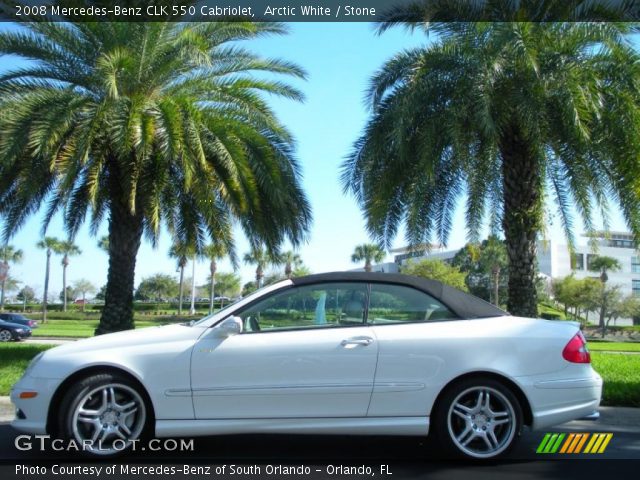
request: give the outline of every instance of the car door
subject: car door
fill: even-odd
[[[368,292],[366,283],[323,283],[289,288],[276,292],[236,313],[243,321],[243,332],[226,338],[217,338],[214,327],[204,334],[193,349],[191,373],[193,401],[196,417],[200,419],[233,418],[365,417],[372,392],[378,346],[371,328],[364,323]]]
[[[457,319],[456,315],[442,303],[426,293],[411,287],[393,284],[373,283],[370,290],[370,301],[368,311],[368,323],[374,331],[379,347],[379,354],[372,398],[368,412],[368,416],[422,416],[426,415],[439,391],[439,378],[447,367],[447,362],[457,349],[451,339],[451,320]]]

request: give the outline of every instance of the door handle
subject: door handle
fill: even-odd
[[[341,341],[341,345],[343,346],[352,345],[358,345],[367,346],[373,343],[373,339],[369,337],[353,337],[351,338],[345,339]]]

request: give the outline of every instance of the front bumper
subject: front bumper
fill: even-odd
[[[49,408],[53,395],[61,380],[57,379],[49,379],[35,378],[25,374],[13,387],[10,394],[10,398],[16,409],[17,414],[11,424],[16,429],[27,433],[36,434],[46,434]],[[37,391],[37,396],[30,398],[20,398],[20,393]]]

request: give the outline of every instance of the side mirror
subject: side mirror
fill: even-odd
[[[223,338],[229,337],[235,335],[242,333],[243,329],[243,324],[242,319],[236,316],[232,316],[224,320],[219,324],[215,328],[216,332],[216,336]]]

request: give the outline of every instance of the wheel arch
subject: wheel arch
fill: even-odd
[[[71,385],[83,379],[92,375],[103,374],[107,373],[120,375],[128,379],[137,385],[149,409],[151,427],[155,433],[155,412],[153,403],[147,390],[140,380],[133,374],[125,369],[110,365],[93,365],[74,372],[62,381],[55,391],[49,404],[47,419],[46,430],[49,435],[57,435],[57,416],[65,394]]]
[[[530,427],[533,422],[533,415],[530,403],[527,397],[521,387],[511,379],[495,372],[487,371],[475,371],[463,374],[456,377],[451,380],[440,390],[432,407],[431,412],[436,411],[446,392],[460,382],[466,380],[476,378],[488,378],[500,382],[514,394],[519,403],[522,410],[523,420],[523,424]]]

